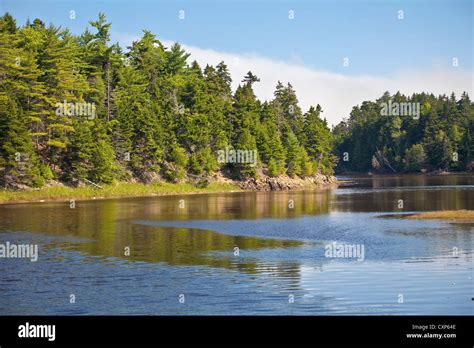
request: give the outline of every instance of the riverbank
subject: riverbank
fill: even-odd
[[[0,204],[12,204],[57,201],[70,200],[90,200],[112,198],[141,197],[151,196],[214,193],[253,191],[275,191],[305,189],[314,189],[324,187],[337,186],[336,177],[317,175],[310,178],[291,178],[284,176],[273,178],[264,176],[258,179],[250,179],[243,181],[232,180],[221,177],[214,177],[208,182],[204,184],[197,182],[175,183],[164,182],[148,183],[150,184],[121,182],[109,185],[103,185],[99,188],[92,186],[72,187],[58,184],[38,189],[16,190],[0,189]]]
[[[243,181],[235,181],[234,183],[243,190],[258,191],[279,191],[294,190],[309,189],[321,187],[334,187],[338,185],[338,180],[333,176],[329,176],[321,174],[317,174],[310,177],[302,178],[297,177],[293,178],[286,176],[270,177],[262,175],[257,179],[250,179]]]
[[[23,203],[55,201],[75,199],[76,200],[89,200],[111,198],[137,197],[180,194],[188,194],[209,193],[242,191],[239,187],[228,183],[211,183],[205,187],[201,187],[188,183],[176,183],[178,184],[164,182],[148,184],[138,183],[126,183],[122,182],[111,185],[105,185],[100,188],[90,186],[84,187],[52,186],[39,189],[18,191],[6,190],[0,190],[0,204]]]

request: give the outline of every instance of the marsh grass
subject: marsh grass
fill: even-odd
[[[426,212],[415,214],[404,216],[410,219],[432,219],[455,220],[474,220],[474,210],[447,210],[445,211]]]
[[[67,199],[85,200],[90,199],[130,197],[179,194],[209,193],[218,192],[224,192],[241,191],[237,186],[227,183],[212,182],[203,187],[188,183],[156,183],[152,184],[132,183],[118,183],[104,186],[101,188],[96,188],[88,186],[76,188],[64,186],[59,186],[49,187],[33,190],[16,191],[10,190],[0,190],[0,203],[15,203],[32,202],[51,201]]]

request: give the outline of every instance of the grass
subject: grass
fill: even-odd
[[[432,219],[455,220],[474,220],[474,210],[447,210],[445,211],[427,212],[409,215],[405,217],[411,219]]]
[[[9,203],[37,202],[46,201],[51,201],[67,199],[85,200],[90,199],[109,198],[132,197],[162,195],[223,192],[241,191],[238,187],[228,183],[224,183],[212,182],[208,185],[204,187],[198,187],[190,183],[164,183],[143,184],[141,183],[119,183],[103,186],[102,188],[86,187],[75,188],[71,187],[61,186],[50,187],[33,190],[16,191],[10,190],[0,190],[0,204]]]

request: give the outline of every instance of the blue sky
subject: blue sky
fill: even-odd
[[[417,69],[451,64],[452,57],[458,57],[461,65],[471,71],[473,56],[473,1],[448,0],[376,1],[358,0],[346,1],[257,1],[211,1],[189,0],[185,1],[117,0],[3,0],[3,11],[10,11],[22,24],[28,18],[33,19],[38,17],[48,22],[69,27],[76,33],[82,32],[90,19],[96,18],[98,11],[104,11],[113,25],[112,32],[114,40],[121,40],[125,35],[138,36],[142,29],[149,29],[161,39],[183,42],[188,45],[236,53],[252,53],[271,58],[299,63],[311,67],[352,74],[365,74],[388,75],[400,69],[409,68]],[[348,56],[351,68],[345,70],[341,61]],[[69,19],[69,10],[76,10],[76,20]],[[179,20],[178,13],[181,9],[185,11],[185,20]],[[398,20],[398,10],[404,10],[404,20]],[[293,10],[295,15],[293,21],[288,18],[288,10]]]
[[[160,40],[181,42],[203,64],[208,62],[214,64],[221,51],[228,60],[240,57],[240,70],[232,66],[231,73],[242,74],[251,68],[263,70],[254,72],[260,76],[269,76],[282,74],[282,80],[295,81],[301,91],[311,88],[317,96],[304,92],[300,100],[304,107],[332,98],[327,106],[340,104],[343,97],[332,92],[324,94],[324,85],[330,86],[346,96],[347,102],[357,103],[390,89],[408,92],[423,90],[436,93],[449,93],[453,91],[472,90],[473,52],[473,0],[412,0],[408,1],[370,0],[297,1],[243,0],[226,1],[194,0],[177,1],[125,0],[1,0],[0,11],[12,13],[19,24],[37,17],[48,23],[68,27],[75,33],[80,33],[88,26],[88,21],[96,18],[99,11],[105,12],[112,25],[112,39],[124,44],[141,35],[142,28],[154,32]],[[269,78],[256,88],[258,96],[270,97],[276,79]],[[350,111],[348,103],[347,108],[329,110],[334,119],[339,119]],[[315,73],[312,81],[304,80],[304,75]],[[179,10],[185,10],[185,20],[179,20]],[[452,61],[455,56],[460,65],[453,70]],[[69,18],[69,10],[77,12],[74,21]],[[343,67],[343,57],[349,58],[349,67]],[[294,20],[289,19],[289,10],[294,10]],[[399,10],[403,11],[403,19],[398,19]],[[255,61],[255,56],[269,61]],[[271,62],[285,62],[283,66]],[[373,86],[366,90],[369,81]],[[311,70],[298,69],[294,67],[303,67]],[[420,79],[427,83],[419,85]],[[373,81],[366,76],[378,79]],[[353,79],[342,81],[346,77]]]

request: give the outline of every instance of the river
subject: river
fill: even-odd
[[[412,220],[384,215],[437,210],[474,209],[474,175],[451,175],[443,176],[409,175],[376,177],[364,176],[339,178],[352,180],[353,184],[337,188],[308,191],[273,192],[249,192],[77,201],[74,209],[66,202],[0,205],[0,243],[38,244],[38,262],[16,258],[0,258],[0,315],[346,315],[386,314],[415,315],[474,315],[473,246],[474,224],[431,220]],[[328,256],[328,249],[337,245],[359,247],[357,257],[346,254]]]

